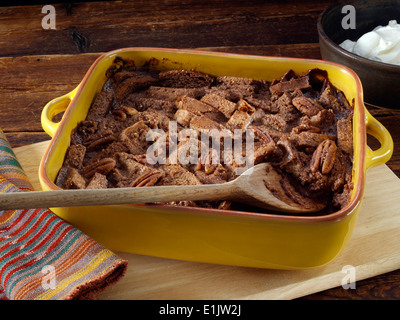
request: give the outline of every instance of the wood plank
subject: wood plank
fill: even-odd
[[[15,148],[41,142],[50,140],[51,137],[44,132],[13,132],[11,133],[5,133],[6,137],[12,148]]]
[[[344,274],[341,269],[347,265],[355,266],[356,282],[398,269],[400,265],[400,221],[397,217],[400,213],[400,205],[397,200],[400,196],[400,181],[387,166],[383,165],[368,170],[365,195],[357,223],[349,243],[342,253],[327,265],[307,270],[288,271],[237,267],[173,260],[119,252],[117,254],[129,261],[127,273],[117,284],[108,288],[98,296],[102,299],[265,299],[292,299],[332,288],[340,288]],[[40,189],[37,171],[40,159],[49,142],[41,143],[14,149],[18,159],[37,190]]]
[[[44,16],[41,12],[42,5],[5,7],[0,7],[0,36],[0,44],[3,56],[43,54],[60,54],[109,51],[118,48],[132,46],[146,46],[188,48],[216,46],[271,45],[298,43],[316,43],[318,39],[316,31],[316,23],[319,13],[330,5],[333,1],[303,1],[300,6],[294,2],[238,1],[166,1],[149,0],[151,1],[99,1],[95,6],[89,2],[77,2],[67,9],[64,3],[54,4],[56,11],[56,30],[44,30],[41,23]]]
[[[73,55],[34,56],[12,57],[0,58],[0,68],[4,71],[0,80],[0,94],[2,97],[0,104],[1,115],[0,122],[0,127],[4,132],[37,131],[43,131],[41,127],[40,116],[43,108],[47,102],[72,90],[78,85],[91,65],[100,54],[81,54],[77,56]]]
[[[391,272],[366,279],[361,281],[357,281],[356,288],[349,290],[344,289],[340,287],[326,290],[299,298],[299,300],[343,300],[347,299],[352,300],[399,300],[400,296],[398,288],[399,288],[400,278],[400,270]]]

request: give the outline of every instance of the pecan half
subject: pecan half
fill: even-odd
[[[257,110],[252,106],[248,103],[248,102],[243,99],[239,99],[241,100],[238,103],[238,110],[241,111],[251,114],[252,114]]]
[[[87,151],[92,151],[100,149],[104,147],[104,145],[108,144],[116,140],[116,138],[111,130],[102,130],[104,131],[99,131],[94,135],[85,139],[82,143],[86,148]]]
[[[120,110],[121,108],[125,113],[127,115],[132,116],[138,113],[138,112],[135,108],[126,106],[121,106]]]
[[[333,168],[336,157],[337,146],[336,146],[335,142],[329,139],[327,139],[320,143],[314,152],[310,164],[310,168],[313,173],[317,172],[320,168],[322,174],[328,174]]]
[[[116,139],[113,135],[109,135],[104,137],[99,137],[99,138],[94,140],[87,145],[87,151],[91,151],[96,150],[102,147],[106,144],[108,144],[116,140]]]
[[[154,186],[161,177],[163,176],[161,172],[152,172],[154,171],[143,174],[129,184],[129,187],[139,187],[150,186]]]
[[[124,122],[126,120],[127,116],[127,114],[120,108],[114,110],[113,109],[112,114],[117,121]]]
[[[274,140],[272,138],[270,135],[266,130],[262,130],[259,126],[252,126],[252,125],[247,128],[253,130],[254,130],[255,135],[261,140],[265,143],[267,144]]]
[[[82,176],[83,176],[88,179],[92,177],[95,173],[100,173],[104,175],[106,175],[115,167],[116,163],[115,159],[109,158],[104,158],[97,161],[92,162],[83,168],[81,171]]]
[[[218,205],[218,209],[225,210],[229,210],[231,207],[231,202],[229,201],[223,200],[225,201],[223,201]]]
[[[126,121],[126,120],[128,116],[132,116],[138,113],[138,112],[135,108],[126,106],[122,106],[118,108],[113,110],[112,113],[112,114],[116,120],[122,122]]]
[[[321,105],[315,100],[302,96],[298,97],[297,97],[292,100],[292,104],[301,112],[309,116],[313,116],[323,109]]]

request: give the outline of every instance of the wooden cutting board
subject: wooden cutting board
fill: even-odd
[[[174,260],[116,252],[122,258],[128,260],[128,269],[126,275],[117,283],[100,294],[98,299],[154,299],[192,299],[196,300],[207,299],[292,299],[335,287],[340,287],[350,274],[346,266],[355,267],[355,285],[361,280],[395,270],[400,268],[400,179],[385,165],[368,170],[365,195],[357,223],[348,245],[340,255],[327,265],[308,270],[292,271],[272,270],[227,266]],[[16,155],[35,188],[39,191],[38,169],[41,158],[48,144],[48,141],[13,149]]]

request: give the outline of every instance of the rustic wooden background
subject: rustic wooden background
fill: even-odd
[[[178,1],[139,0],[133,1],[76,1],[72,2],[54,1],[17,1],[3,1],[0,6],[0,125],[13,147],[21,146],[50,139],[41,127],[40,116],[42,109],[47,102],[70,91],[77,86],[90,66],[101,53],[124,47],[139,46],[185,48],[249,54],[311,58],[320,59],[316,22],[320,13],[335,1],[322,0],[316,1],[246,1],[240,0],[218,1],[208,0],[196,1],[192,0]],[[307,296],[301,299],[400,299],[400,270],[357,282],[357,289],[345,290],[340,287]],[[400,177],[400,154],[399,150],[400,132],[400,112],[396,110],[369,108],[370,112],[391,132],[395,143],[395,153],[387,165]],[[56,10],[56,30],[46,30],[42,28],[42,20],[45,15],[41,12],[43,5],[51,2]],[[370,137],[367,142],[373,149],[380,144]]]

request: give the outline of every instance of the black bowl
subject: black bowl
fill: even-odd
[[[332,61],[346,66],[354,70],[359,77],[363,85],[364,97],[366,104],[379,107],[392,108],[400,108],[400,66],[396,65],[379,62],[361,57],[346,50],[338,45],[347,39],[355,41],[364,34],[372,30],[379,25],[386,26],[390,20],[396,20],[400,24],[400,0],[386,0],[384,1],[342,1],[335,4],[323,11],[319,17],[317,25],[322,59]],[[355,15],[356,25],[354,30],[350,28],[346,29],[342,27],[342,21],[349,12],[342,13],[342,8],[346,5],[352,5],[355,9]]]

